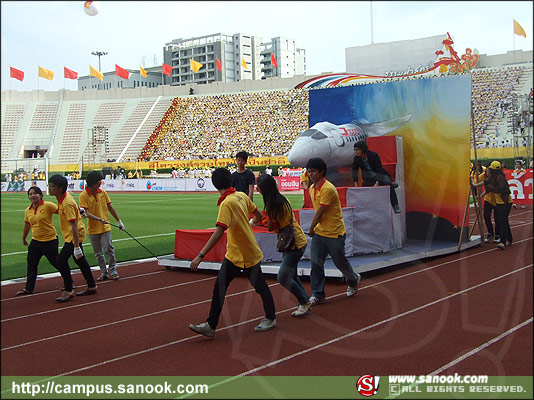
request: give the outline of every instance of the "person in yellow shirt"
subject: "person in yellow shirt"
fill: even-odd
[[[97,293],[97,287],[92,274],[91,269],[83,253],[82,243],[85,238],[85,226],[81,217],[79,208],[71,194],[67,192],[67,187],[68,183],[66,178],[60,175],[54,175],[49,178],[48,185],[50,195],[55,196],[58,202],[58,208],[57,212],[60,218],[60,229],[65,243],[58,256],[57,265],[60,270],[66,268],[70,269],[68,261],[72,255],[87,283],[87,288],[81,292],[76,293],[77,296],[93,295]],[[59,302],[66,302],[72,300],[74,296],[72,277],[70,281],[65,283],[64,291],[60,297],[55,300]]]
[[[498,249],[503,250],[508,246],[512,246],[513,239],[509,223],[509,215],[512,207],[513,201],[510,189],[505,175],[502,169],[502,164],[496,160],[490,164],[489,168],[491,171],[488,178],[484,182],[486,192],[495,194],[496,208],[496,218],[499,218],[500,225],[498,233],[500,242],[497,246]]]
[[[119,276],[116,265],[116,260],[112,241],[111,228],[109,224],[109,214],[110,212],[117,222],[120,230],[125,230],[125,227],[111,203],[111,199],[105,190],[100,188],[102,183],[103,177],[102,173],[98,171],[90,171],[86,178],[86,188],[80,195],[79,199],[81,208],[88,213],[88,229],[87,231],[96,259],[101,270],[101,275],[96,281],[103,281],[108,279],[110,275],[113,280],[118,280]],[[106,267],[106,256],[109,267]],[[85,213],[82,212],[82,218]]]
[[[312,296],[310,300],[312,305],[326,302],[324,265],[328,254],[332,257],[334,264],[343,275],[348,285],[346,293],[349,297],[357,293],[361,278],[360,274],[356,274],[345,255],[345,244],[346,232],[339,195],[334,185],[325,178],[327,167],[323,159],[319,158],[311,158],[306,165],[307,172],[312,182],[309,192],[315,212],[307,234],[312,237],[311,248],[311,273],[310,277],[312,290]]]
[[[53,224],[53,216],[57,211],[58,207],[51,202],[44,201],[42,191],[38,186],[33,186],[28,189],[28,195],[31,205],[25,210],[24,227],[22,238],[23,244],[28,247],[27,262],[27,278],[25,287],[16,293],[17,296],[31,294],[34,292],[38,269],[38,264],[44,255],[53,267],[54,266],[61,274],[64,280],[64,284],[72,280],[71,276],[70,269],[60,269],[57,264],[58,248],[58,240],[57,233]],[[32,232],[32,239],[29,244],[26,240],[31,228]]]
[[[293,213],[291,205],[287,198],[280,193],[277,187],[276,180],[271,176],[266,174],[258,177],[257,184],[258,190],[263,197],[265,208],[268,217],[267,224],[268,230],[278,232],[282,229],[292,224],[294,233],[295,243],[291,249],[282,253],[283,259],[277,275],[278,282],[293,294],[296,298],[299,304],[297,309],[291,314],[297,318],[308,313],[311,306],[308,296],[297,274],[298,263],[303,255],[307,245],[307,241],[304,232],[298,223],[293,217]],[[253,224],[258,222],[253,220]]]
[[[305,189],[309,188],[309,178],[305,169],[302,172],[300,179],[301,187],[301,189]]]
[[[189,328],[195,332],[213,339],[218,324],[228,286],[235,277],[242,272],[248,279],[262,299],[265,317],[254,329],[259,333],[276,327],[275,305],[271,292],[264,278],[261,268],[261,262],[263,254],[256,240],[249,222],[249,214],[254,212],[254,220],[260,221],[263,216],[246,193],[236,191],[232,186],[232,174],[226,168],[218,168],[213,172],[212,179],[213,184],[221,195],[218,201],[219,210],[215,231],[196,257],[191,261],[190,269],[195,272],[203,258],[217,243],[223,236],[227,229],[227,250],[215,282],[209,315],[205,323],[197,324],[190,324]]]

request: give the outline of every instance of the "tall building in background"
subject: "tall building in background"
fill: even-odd
[[[263,44],[263,49],[261,53],[262,58],[260,62],[262,66],[261,70],[263,74],[262,79],[270,77],[276,77],[283,78],[306,74],[306,57],[304,49],[297,48],[295,40],[281,37],[275,37],[271,42]],[[276,66],[272,64],[272,52]]]
[[[183,85],[193,83],[202,84],[220,81],[225,82],[235,82],[243,80],[257,80],[269,77],[281,77],[285,78],[305,74],[306,70],[304,49],[297,49],[294,40],[277,37],[270,42],[264,43],[261,37],[238,33],[231,35],[219,33],[185,39],[177,39],[165,44],[163,50],[165,63],[172,66],[171,85]],[[191,59],[204,65],[195,73],[191,68]],[[277,65],[277,69],[272,65],[271,51],[274,55]],[[221,64],[218,70],[217,60]]]

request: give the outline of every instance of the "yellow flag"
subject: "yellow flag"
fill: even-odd
[[[241,65],[246,69],[248,69],[247,66],[246,62],[243,57],[242,60]]]
[[[513,21],[514,25],[514,34],[525,37],[526,39],[526,33],[525,31],[519,23],[514,19]]]
[[[195,73],[199,71],[203,66],[204,65],[196,61],[191,58],[190,61],[190,66],[191,68]]]
[[[90,67],[90,76],[96,77],[98,79],[102,81],[103,81],[103,73],[100,72],[91,66]]]
[[[146,78],[147,76],[147,72],[141,65],[140,68],[140,74],[144,77]]]
[[[39,66],[38,69],[38,76],[49,80],[52,81],[54,76],[54,72],[50,70],[48,70]]]

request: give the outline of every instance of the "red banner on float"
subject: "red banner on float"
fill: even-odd
[[[278,187],[280,191],[285,191],[300,190],[300,177],[288,176],[276,176],[273,178],[277,179],[279,184]]]
[[[515,170],[503,169],[510,187],[510,190],[512,194],[515,204],[533,204],[533,170],[531,169],[524,170],[520,172],[516,172]]]

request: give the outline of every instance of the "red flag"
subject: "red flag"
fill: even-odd
[[[164,74],[170,77],[171,76],[172,68],[172,67],[164,63],[162,65],[162,70]]]
[[[222,73],[222,67],[219,59],[216,56],[216,65],[217,69],[221,71]]]
[[[20,80],[18,81],[23,81],[24,77],[24,72],[20,70],[10,67],[10,77],[13,78]]]
[[[64,68],[64,77],[68,79],[78,79],[78,73],[65,67]]]
[[[271,62],[275,69],[276,67],[277,69],[277,62],[275,57],[273,53],[271,51]]]
[[[120,77],[124,79],[128,79],[129,77],[129,72],[125,69],[122,68],[116,64],[115,65],[115,74]]]

